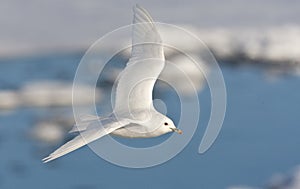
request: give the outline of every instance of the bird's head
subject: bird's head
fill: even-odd
[[[181,130],[177,128],[176,127],[172,120],[166,116],[164,116],[164,118],[161,124],[162,124],[161,127],[161,129],[162,127],[164,131],[165,129],[165,132],[175,132],[179,134],[182,134],[182,130]]]

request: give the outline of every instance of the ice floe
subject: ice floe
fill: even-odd
[[[72,106],[73,102],[72,101],[72,91],[73,83],[57,81],[37,81],[28,83],[23,86],[18,90],[0,90],[0,109],[12,109],[18,107],[37,107],[60,106]],[[87,104],[92,103],[94,99],[89,98],[85,91],[90,91],[91,87],[87,85],[76,86],[77,97],[81,100],[76,100],[77,105],[83,105]],[[96,102],[100,101],[101,93],[100,89],[96,88],[95,91],[95,100]]]

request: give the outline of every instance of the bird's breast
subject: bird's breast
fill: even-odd
[[[111,133],[113,135],[126,138],[150,138],[159,136],[163,134],[166,134],[159,130],[155,130],[151,132],[147,132],[142,130],[142,129],[138,131],[139,130],[134,130],[124,127],[116,130]]]

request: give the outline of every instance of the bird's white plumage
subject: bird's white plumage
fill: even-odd
[[[107,119],[106,122],[101,122],[101,126],[97,120],[93,121],[90,122],[85,130],[81,132],[81,134],[77,136],[76,137],[65,144],[52,153],[47,157],[43,159],[44,163],[51,161],[64,155],[77,149],[106,135],[112,132],[117,129],[122,127],[130,123],[126,120],[120,120],[116,121],[115,119]]]
[[[130,61],[127,63],[129,64],[134,62],[134,60],[142,60],[146,58],[155,58],[159,59],[164,60],[164,53],[162,44],[162,40],[158,32],[153,20],[147,11],[138,5],[134,7],[134,15],[132,29],[132,49]]]
[[[76,132],[81,131],[80,135],[65,144],[52,153],[42,161],[48,162],[53,160],[77,149],[108,134],[114,134],[120,136],[134,138],[145,138],[158,136],[170,132],[177,132],[181,134],[181,130],[177,129],[171,120],[162,114],[156,111],[152,103],[152,93],[154,85],[165,64],[165,60],[164,55],[162,41],[151,17],[147,11],[139,6],[134,6],[134,14],[132,40],[133,47],[131,57],[118,80],[116,91],[116,97],[114,111],[111,115],[105,118],[101,118],[94,116],[84,116],[79,124],[73,128],[70,132]]]
[[[122,72],[118,81],[116,92],[115,107],[115,112],[130,112],[132,113],[136,110],[148,108],[152,108],[152,90],[157,79],[164,67],[165,61],[162,42],[161,38],[154,24],[152,19],[146,10],[138,6],[134,7],[134,14],[132,36],[132,53],[126,67]]]

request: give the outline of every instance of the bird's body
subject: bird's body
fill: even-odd
[[[56,150],[47,157],[42,160],[48,162],[53,160],[77,149],[108,134],[130,138],[147,138],[156,137],[171,132],[176,132],[181,134],[181,130],[177,129],[171,119],[157,111],[154,107],[152,101],[152,93],[154,85],[165,64],[164,52],[161,38],[154,24],[153,20],[147,11],[139,6],[134,6],[134,13],[132,43],[132,51],[131,56],[124,70],[122,71],[117,83],[114,112],[109,116],[104,118],[100,118],[96,116],[87,116],[83,117],[81,122],[74,127],[70,132],[81,132],[79,135]]]
[[[166,126],[162,127],[160,126],[165,124],[166,123],[172,123],[172,121],[164,115],[158,112],[153,108],[154,109],[148,110],[150,111],[144,110],[134,114],[135,116],[139,115],[135,119],[135,123],[131,123],[112,132],[111,134],[122,137],[131,138],[149,138],[156,137],[173,131]]]

